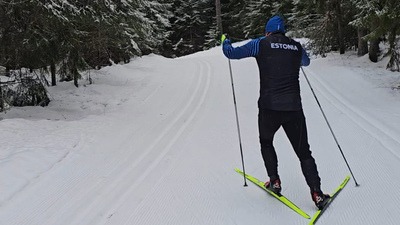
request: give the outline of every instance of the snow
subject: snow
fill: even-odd
[[[32,107],[14,108],[0,115],[0,224],[9,225],[78,225],[110,224],[114,225],[133,224],[217,224],[308,224],[308,220],[298,215],[251,183],[243,188],[243,178],[234,171],[235,167],[241,168],[241,163],[228,64],[219,47],[176,59],[169,59],[154,55],[137,58],[127,65],[115,65],[89,73],[94,83],[76,88],[70,83],[62,83],[48,89],[52,100],[48,108]],[[365,57],[358,58],[352,53],[344,55],[332,54],[325,58],[313,59],[309,67],[304,68],[360,186],[356,187],[353,179],[320,219],[317,224],[363,224],[399,224],[400,215],[395,213],[400,197],[395,193],[400,187],[400,94],[396,88],[400,83],[399,74],[386,71],[383,63],[373,64]],[[231,60],[234,78],[246,170],[250,174],[262,180],[267,179],[259,149],[257,122],[258,72],[255,59]],[[322,187],[325,192],[332,192],[349,172],[303,75],[301,75],[302,98],[309,132],[309,140],[322,180]],[[279,129],[275,139],[284,194],[301,208],[311,215],[316,211],[296,157],[284,133]]]

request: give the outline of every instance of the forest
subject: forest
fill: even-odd
[[[263,36],[265,22],[273,15],[280,15],[285,19],[287,36],[308,39],[307,49],[310,53],[324,57],[330,52],[337,52],[343,54],[348,51],[355,51],[360,56],[368,55],[371,63],[377,62],[385,57],[389,58],[387,69],[393,71],[400,71],[400,5],[397,0],[284,0],[280,1],[260,0],[74,0],[0,0],[0,111],[4,110],[6,106],[45,105],[50,101],[46,95],[45,87],[69,81],[78,88],[82,71],[99,68],[118,63],[128,63],[132,57],[141,56],[153,53],[172,58],[186,55],[220,45],[219,38],[222,33],[228,34],[234,42]]]

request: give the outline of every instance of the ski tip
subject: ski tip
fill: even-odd
[[[347,175],[343,181],[340,185],[339,188],[343,188],[348,182],[350,179],[350,175]]]

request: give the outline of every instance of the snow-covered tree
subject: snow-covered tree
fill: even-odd
[[[212,18],[214,18],[215,9],[213,9],[214,5],[214,0],[191,0],[185,1],[175,0],[172,7],[176,10],[173,18],[171,18],[172,32],[171,36],[170,36],[173,49],[175,55],[178,56],[196,52],[202,50],[205,42],[205,37],[208,31],[212,25]]]
[[[246,38],[252,38],[257,37],[263,34],[264,32],[265,25],[268,20],[272,15],[273,7],[273,1],[266,0],[264,1],[257,1],[249,0],[246,6],[244,21],[246,25],[244,27],[244,33]]]
[[[244,39],[245,37],[244,28],[248,23],[249,22],[245,19],[246,17],[246,12],[245,7],[246,9],[246,4],[245,0],[232,0],[228,1],[221,1],[222,5],[222,21],[224,32],[224,33],[229,34],[229,36],[235,40],[236,39]]]
[[[89,68],[96,68],[116,62],[127,61],[134,55],[141,55],[144,50],[148,50],[149,43],[153,43],[152,50],[156,50],[160,42],[156,34],[162,34],[168,25],[167,18],[162,18],[160,3],[155,1],[133,0],[95,0],[91,1],[71,0],[34,0],[30,1],[0,1],[0,17],[4,19],[0,25],[0,35],[1,53],[0,64],[11,69],[17,69],[23,67],[34,69],[50,66],[54,86],[56,67],[64,80],[74,80],[76,86],[79,75],[79,70]],[[159,32],[155,33],[151,24],[161,23]],[[139,10],[147,7],[148,11],[144,12]]]
[[[162,54],[166,49],[170,48],[171,45],[168,38],[171,34],[171,25],[170,20],[173,16],[172,7],[172,0],[150,0],[141,4],[140,13],[141,11],[142,16],[141,20],[144,25],[144,40],[139,45],[143,52],[146,54],[153,52],[153,53]]]
[[[400,53],[397,44],[398,42],[396,38],[400,31],[400,6],[397,1],[393,0],[384,1],[382,0],[374,0],[370,1],[362,0],[353,0],[354,4],[358,10],[358,13],[355,19],[351,23],[352,25],[364,30],[364,35],[360,38],[369,41],[369,57],[372,62],[377,62],[380,54],[379,44],[386,35],[390,47],[387,54],[390,55],[390,60],[388,65],[388,69],[400,71]]]
[[[314,53],[324,56],[328,52],[333,50],[338,51],[342,54],[348,49],[356,45],[356,30],[347,24],[353,19],[354,13],[354,7],[349,1],[335,0],[321,0],[317,1],[309,0],[302,1],[296,0],[294,3],[294,7],[293,15],[291,19],[295,25],[294,28],[298,29],[299,33],[311,39],[311,44]]]

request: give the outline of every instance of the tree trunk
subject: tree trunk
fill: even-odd
[[[358,50],[357,54],[358,56],[362,56],[368,53],[368,42],[364,40],[363,39],[364,36],[367,35],[367,29],[359,27],[357,31],[358,33]]]
[[[396,44],[397,46],[396,39],[397,29],[398,29],[395,25],[391,30],[389,34],[389,38],[388,39],[390,47],[389,50],[388,54],[390,54],[390,59],[387,65],[387,69],[389,69],[392,71],[396,71],[400,72],[400,54],[398,51],[397,53]]]
[[[49,50],[51,54],[50,55],[50,60],[49,58],[50,64],[51,80],[52,86],[56,86],[56,61],[58,57],[56,57],[60,54],[58,54],[58,50],[56,42],[53,40],[51,40],[50,43],[49,48],[50,48]]]
[[[4,109],[4,104],[3,97],[2,88],[0,84],[0,111],[1,113]]]
[[[342,16],[341,1],[342,0],[337,0],[336,3],[336,12],[337,18],[338,34],[338,38],[340,54],[344,54],[345,52],[345,46],[343,34]]]
[[[369,59],[373,62],[378,62],[378,57],[380,53],[379,44],[381,40],[381,39],[380,35],[375,32],[375,33],[370,34],[369,36],[371,36],[369,39]],[[377,29],[378,28],[380,24],[379,22],[380,22],[378,17],[373,17],[371,21],[369,23],[370,28],[372,31]]]
[[[380,39],[378,38],[379,39],[374,39],[370,40],[369,53],[369,59],[373,62],[378,62],[378,57],[380,52],[379,47]]]
[[[56,67],[54,61],[55,60],[51,60],[50,70],[51,72],[51,80],[52,86],[56,86]]]
[[[216,13],[217,27],[218,31],[217,29],[217,34],[220,35],[223,33],[222,23],[221,14],[221,7],[220,0],[216,0],[215,4],[216,6]]]
[[[74,81],[74,85],[77,87],[79,87],[79,82],[78,84],[79,77],[79,73],[77,69],[76,68],[76,73],[75,71],[73,77]]]

